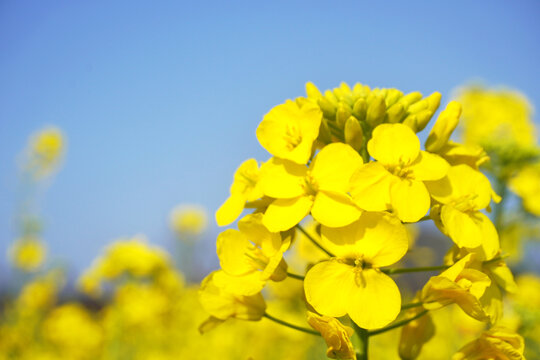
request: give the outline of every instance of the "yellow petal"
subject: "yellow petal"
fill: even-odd
[[[447,174],[450,167],[447,161],[440,156],[423,151],[420,151],[420,156],[411,164],[409,168],[412,172],[412,175],[415,179],[424,181],[433,180],[437,180],[443,178]]]
[[[242,195],[247,201],[253,201],[263,196],[262,191],[258,183],[260,174],[260,172],[257,161],[254,159],[248,159],[241,164],[235,172],[233,183],[230,189],[230,193],[236,195]]]
[[[262,248],[263,252],[268,256],[280,251],[282,243],[281,236],[278,232],[271,233],[262,223],[263,215],[262,213],[255,213],[253,214],[249,214],[242,218],[238,223],[239,230],[251,241]]]
[[[229,293],[239,296],[251,296],[261,292],[266,283],[265,279],[262,279],[262,273],[258,271],[254,271],[240,276],[233,276],[228,274],[224,271],[219,271],[215,273],[213,280],[216,286]]]
[[[359,219],[350,225],[339,228],[331,228],[324,226],[321,229],[321,245],[329,251],[339,257],[350,259],[362,259],[366,262],[376,267],[388,266],[397,262],[404,256],[407,250],[409,241],[408,237],[408,233],[404,225],[395,217],[385,213],[363,212]]]
[[[311,166],[311,174],[318,186],[319,190],[326,190],[346,193],[349,189],[349,184],[351,176],[362,163],[362,159],[358,153],[349,145],[341,143],[333,143],[324,147],[316,156]]]
[[[420,151],[420,142],[417,136],[407,125],[399,124],[384,124],[377,126],[373,132],[371,140],[368,143],[368,151],[371,156],[385,165],[407,165],[411,163],[417,158]]]
[[[315,197],[315,199],[311,213],[315,220],[324,225],[332,227],[336,227],[348,225],[359,218],[361,211],[359,208],[355,206],[351,199],[347,194],[331,193],[332,192],[319,191]]]
[[[461,104],[455,101],[451,101],[447,106],[439,115],[425,143],[426,150],[432,152],[437,152],[445,145],[446,145],[452,133],[458,124],[461,113]]]
[[[367,329],[373,329],[380,328],[392,322],[396,318],[400,311],[401,305],[401,297],[399,289],[393,280],[385,274],[375,269],[365,269],[356,274],[354,286],[344,285],[352,288],[349,294],[348,314],[355,323],[362,328]]]
[[[302,196],[291,199],[276,199],[267,209],[263,218],[263,224],[272,232],[285,231],[297,225],[310,211],[313,204],[313,196]]]
[[[357,171],[351,176],[350,192],[355,203],[362,209],[369,211],[383,211],[390,208],[390,188],[395,177],[388,172],[379,162],[369,162],[359,167]]]
[[[474,217],[469,214],[460,211],[451,206],[446,205],[442,207],[441,216],[441,220],[450,238],[460,247],[474,248],[480,246],[483,238],[481,228],[477,220],[482,218],[480,213],[475,214],[479,218]]]
[[[307,173],[307,167],[303,165],[299,165],[290,161],[276,158],[272,158],[261,166],[261,177],[260,182],[263,193],[268,196],[275,198],[292,198],[304,194],[304,187],[305,177]]]
[[[354,334],[354,330],[347,326],[342,325],[338,320],[332,317],[325,316],[321,316],[308,310],[307,320],[310,325],[316,330],[320,332],[327,345],[327,356],[336,359],[352,359],[356,360],[356,353],[350,338]]]
[[[221,266],[224,271],[231,275],[242,275],[251,272],[255,270],[246,254],[248,251],[249,247],[253,246],[248,240],[246,236],[239,231],[232,229],[228,229],[218,235],[216,243],[217,251]]]
[[[417,180],[401,179],[400,177],[399,181],[395,181],[392,185],[390,191],[392,208],[396,215],[404,222],[415,222],[419,220],[428,212],[430,205],[430,197],[427,189],[423,182]]]
[[[344,316],[347,312],[350,301],[350,293],[353,285],[355,287],[354,278],[354,268],[335,260],[320,262],[314,266],[308,271],[304,280],[304,288],[307,302],[318,312],[324,315],[335,317]]]
[[[242,212],[243,211],[246,200],[242,195],[232,194],[220,207],[217,211],[215,215],[216,221],[219,226],[225,226],[235,221]]]

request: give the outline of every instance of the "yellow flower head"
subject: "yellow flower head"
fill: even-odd
[[[345,227],[339,228],[322,227],[323,246],[337,257],[314,265],[305,276],[304,287],[307,301],[318,313],[333,317],[339,317],[348,314],[357,325],[366,329],[380,328],[394,320],[400,311],[401,299],[400,292],[394,281],[388,276],[380,271],[379,267],[387,266],[396,263],[405,255],[408,245],[408,234],[403,224],[396,218],[388,214],[365,212],[360,216],[359,220]]]
[[[290,245],[290,240],[282,241],[281,233],[270,233],[262,223],[262,213],[258,213],[245,216],[238,224],[240,231],[229,229],[221,233],[217,239],[217,252],[223,271],[214,274],[214,282],[228,292],[241,295],[254,295],[262,290],[267,280],[281,281],[287,277],[287,265],[283,259],[283,254]]]
[[[452,358],[452,360],[478,360],[485,359],[518,360],[525,360],[524,354],[524,342],[523,337],[507,329],[500,327],[496,327],[484,332],[479,338],[469,343],[459,350]]]
[[[340,323],[339,320],[332,317],[325,316],[321,316],[315,313],[308,311],[307,318],[308,323],[316,330],[320,332],[327,345],[327,357],[334,359],[352,359],[356,360],[356,354],[351,338],[354,333],[353,329]]]
[[[536,139],[534,125],[532,121],[532,107],[526,97],[517,91],[503,90],[491,90],[476,86],[463,89],[459,96],[458,101],[463,104],[463,137],[465,144],[477,144],[489,148],[506,146],[529,147],[535,145]]]
[[[199,292],[199,300],[204,310],[217,319],[226,320],[230,318],[235,318],[243,320],[249,320],[256,321],[261,319],[265,312],[266,306],[264,299],[260,293],[248,296],[232,294],[217,285],[214,280],[214,276],[222,271],[215,271],[206,277],[202,282]]]
[[[262,176],[261,183],[264,194],[275,199],[268,207],[264,215],[263,222],[268,229],[274,232],[288,230],[297,224],[310,212],[315,219],[322,224],[335,227],[349,224],[359,218],[360,210],[355,206],[347,193],[351,175],[362,162],[360,155],[350,146],[342,143],[334,143],[326,146],[319,152],[308,167],[274,157],[261,167]]]
[[[259,141],[264,148],[275,157],[289,160],[298,164],[306,164],[311,156],[313,143],[318,136],[322,113],[318,107],[306,101],[301,107],[297,103],[289,100],[285,103],[275,107],[265,116],[257,129],[256,134]]]
[[[536,164],[538,165],[525,167],[514,177],[510,181],[510,189],[522,198],[524,208],[533,215],[540,216],[540,164]]]
[[[365,164],[358,169],[351,179],[351,194],[356,204],[361,208],[368,211],[382,211],[391,209],[402,221],[416,222],[428,212],[430,205],[430,195],[423,181],[442,179],[446,175],[449,165],[445,160],[436,155],[420,150],[420,142],[418,138],[410,128],[402,124],[383,124],[374,129],[372,138],[368,143],[368,152],[378,161]]]
[[[424,287],[421,293],[421,299],[426,309],[437,309],[456,302],[469,316],[481,321],[487,321],[489,318],[480,301],[486,290],[492,284],[490,279],[484,272],[468,267],[473,260],[471,253],[437,276],[431,277]]]
[[[170,218],[170,226],[175,232],[177,234],[181,236],[185,234],[189,234],[198,235],[205,231],[207,227],[207,215],[205,209],[198,205],[183,204],[176,207],[171,211]]]
[[[18,268],[25,271],[33,271],[39,268],[45,262],[47,250],[45,244],[38,239],[33,237],[24,237],[15,241],[9,252],[10,258],[14,265]]]
[[[491,220],[479,210],[487,208],[492,198],[499,199],[494,193],[488,179],[480,172],[466,165],[458,165],[450,168],[446,177],[436,181],[425,182],[433,198],[442,204],[440,211],[440,218],[446,233],[459,247],[476,248],[481,246],[485,248],[486,256],[491,258],[499,249],[499,241],[498,234]]]
[[[221,206],[217,211],[215,215],[216,221],[219,226],[225,226],[235,221],[242,212],[246,201],[255,201],[263,196],[259,181],[259,169],[257,161],[254,159],[249,159],[242,163],[235,173],[233,183],[230,189],[230,196]]]

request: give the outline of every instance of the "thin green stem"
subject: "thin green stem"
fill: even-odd
[[[418,272],[422,272],[435,271],[448,269],[451,266],[447,265],[440,265],[442,266],[422,267],[408,268],[386,269],[381,269],[382,272],[389,275],[404,273]]]
[[[494,205],[494,225],[498,232],[502,231],[504,224],[504,207],[505,199],[507,196],[507,189],[506,184],[504,178],[496,177],[495,181],[495,185],[497,193],[501,197],[501,201],[497,204]]]
[[[304,276],[298,275],[299,274],[295,274],[288,272],[287,271],[287,276],[295,279],[303,281],[304,280]]]
[[[263,316],[277,323],[293,329],[301,331],[310,334],[318,336],[320,336],[320,333],[314,330],[295,325],[269,315],[270,314],[266,313]]]
[[[405,304],[401,306],[401,310],[404,310],[416,307],[422,306],[423,304],[423,302],[413,302],[415,303],[411,303]]]
[[[335,257],[335,255],[330,252],[323,247],[300,225],[298,223],[296,226],[306,237],[312,241],[314,245],[315,245],[329,256],[331,257]]]
[[[356,334],[357,334],[359,341],[359,346],[357,354],[356,352],[357,358],[357,360],[368,360],[369,334],[367,330],[359,327],[356,323],[352,322]]]
[[[428,310],[425,310],[410,318],[399,321],[391,325],[377,330],[369,331],[367,335],[372,336],[380,334],[394,329],[405,325],[423,316],[428,313]]]

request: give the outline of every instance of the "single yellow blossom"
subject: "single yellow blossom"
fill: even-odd
[[[520,335],[502,327],[496,327],[484,332],[479,338],[469,343],[459,350],[452,358],[452,360],[481,360],[485,359],[504,360],[525,360],[524,354],[524,340]]]
[[[262,213],[248,215],[238,222],[239,231],[230,228],[217,236],[217,252],[223,271],[215,273],[214,282],[226,291],[240,295],[254,295],[262,290],[267,280],[281,281],[287,277],[287,265],[283,258],[283,253],[290,247],[290,239],[282,240],[281,234],[269,232],[262,223]]]
[[[206,211],[201,205],[181,204],[172,210],[169,217],[169,222],[172,229],[175,233],[181,236],[185,234],[199,235],[207,229],[207,216]]]
[[[230,197],[220,206],[215,215],[218,226],[225,226],[235,221],[242,212],[244,208],[246,201],[255,201],[263,196],[259,181],[259,177],[260,173],[258,164],[255,159],[248,159],[239,166],[234,175],[234,179],[230,189]]]
[[[356,354],[351,338],[354,333],[353,329],[342,324],[336,318],[325,316],[321,316],[308,310],[307,315],[307,321],[314,329],[320,332],[327,345],[327,357],[334,359],[352,359],[356,360]]]
[[[486,290],[492,284],[490,279],[484,272],[468,267],[474,259],[470,253],[439,275],[430,278],[422,290],[421,295],[421,299],[426,309],[437,309],[456,302],[469,316],[481,321],[487,321],[489,318],[480,301]]]
[[[430,314],[427,313],[402,327],[399,343],[399,355],[401,359],[412,360],[418,357],[424,344],[430,340],[435,334],[435,326]],[[425,310],[422,306],[408,309],[404,318],[412,318]]]
[[[28,162],[26,165],[31,173],[38,177],[46,176],[54,172],[60,162],[65,151],[65,137],[59,129],[54,127],[48,127],[31,136],[27,150]]]
[[[33,237],[23,237],[15,241],[10,250],[10,258],[14,265],[18,268],[25,271],[33,271],[39,268],[45,262],[47,250],[45,244],[38,239]]]
[[[319,129],[322,117],[322,113],[318,107],[310,102],[306,102],[300,107],[297,102],[289,100],[284,104],[278,105],[265,115],[256,132],[257,137],[260,143],[269,153],[278,158],[286,159],[298,164],[306,164],[311,156],[313,144],[319,133]]]
[[[425,182],[433,198],[442,204],[440,211],[440,219],[444,228],[442,229],[459,247],[474,248],[487,244],[497,252],[499,244],[498,234],[490,219],[480,211],[488,207],[492,198],[496,196],[491,187],[489,180],[480,172],[466,165],[457,165],[450,168],[446,177],[436,181]]]
[[[311,268],[306,275],[304,285],[307,302],[319,313],[327,316],[338,317],[348,314],[357,325],[366,329],[380,328],[394,320],[400,311],[401,299],[400,292],[394,281],[387,275],[381,272],[378,268],[393,264],[403,257],[408,247],[408,234],[403,224],[393,216],[383,213],[364,212],[357,221],[345,227],[339,228],[322,227],[323,246],[337,257],[321,262]]]
[[[368,144],[369,154],[378,161],[365,164],[358,169],[351,179],[351,194],[356,204],[361,208],[368,211],[377,211],[392,210],[402,221],[416,222],[428,212],[430,205],[430,195],[423,181],[442,179],[446,175],[449,165],[445,160],[436,155],[420,150],[420,141],[413,131],[408,127],[402,124],[382,124],[373,130],[373,135]]]
[[[355,206],[347,193],[351,175],[362,163],[362,158],[351,146],[341,143],[334,143],[326,146],[318,153],[309,166],[299,165],[288,160],[279,159],[274,157],[262,166],[262,175],[261,184],[264,194],[275,199],[268,207],[263,218],[263,223],[269,230],[274,232],[287,230],[299,223],[309,212],[321,224],[334,227],[347,225],[356,220],[360,215],[361,211]]]

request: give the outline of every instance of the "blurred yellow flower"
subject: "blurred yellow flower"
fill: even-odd
[[[173,231],[182,238],[182,235],[198,235],[202,233],[206,230],[208,224],[206,211],[201,205],[185,204],[180,204],[171,211],[169,219],[170,219],[170,225]]]
[[[46,258],[47,250],[45,244],[37,238],[33,237],[23,237],[16,240],[10,249],[9,256],[13,264],[18,268],[25,271],[33,271],[39,268],[44,262]]]
[[[510,189],[522,198],[524,208],[529,212],[537,216],[540,216],[540,164],[537,165],[525,167],[514,177],[509,181]]]
[[[30,140],[27,150],[28,162],[26,165],[31,173],[38,177],[46,176],[54,172],[61,160],[62,156],[65,151],[65,138],[63,134],[58,128],[52,127],[48,127],[33,135]]]
[[[458,100],[463,106],[463,139],[466,144],[477,144],[489,148],[506,146],[529,147],[534,145],[536,140],[534,125],[532,121],[532,107],[528,99],[521,93],[511,90],[504,90],[486,89],[480,86],[472,86],[462,89],[459,94]]]
[[[519,360],[526,359],[523,355],[525,345],[523,339],[520,335],[501,327],[496,327],[484,332],[479,338],[469,343],[459,350],[452,358],[452,360],[479,360],[484,359]]]

